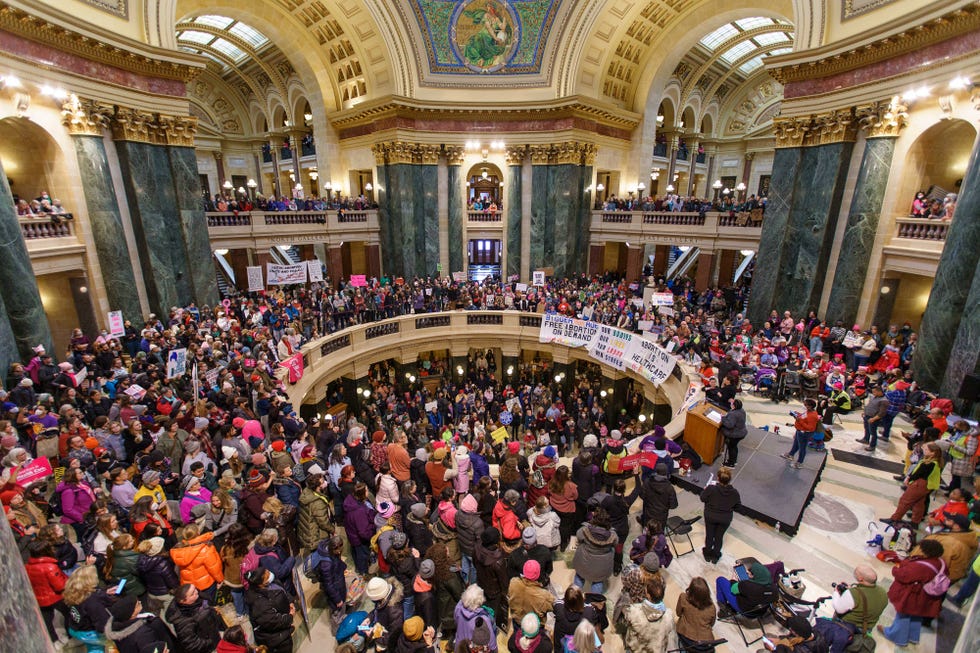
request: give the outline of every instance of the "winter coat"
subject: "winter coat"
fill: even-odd
[[[173,641],[170,630],[162,620],[152,616],[141,616],[135,619],[117,622],[110,616],[103,631],[106,638],[114,642],[118,649],[119,653],[140,653],[155,643],[164,642],[168,648],[173,649]]]
[[[560,534],[559,530],[560,520],[558,516],[555,512],[550,510],[540,515],[536,511],[532,510],[528,514],[528,519],[535,531],[538,544],[542,545],[550,549],[552,549],[560,545]]]
[[[393,505],[399,505],[400,494],[397,481],[391,474],[379,474],[377,478],[377,488],[375,497],[377,505],[383,501],[387,502]]]
[[[94,500],[94,494],[91,489],[80,484],[67,483],[63,482],[58,485],[56,491],[61,497],[62,516],[59,522],[63,524],[83,523],[85,516]]]
[[[924,539],[934,540],[942,544],[944,551],[942,558],[947,566],[947,574],[953,583],[967,576],[970,570],[971,564],[977,552],[978,546],[977,533],[970,531],[963,532],[943,532],[930,535]]]
[[[587,523],[580,527],[576,535],[578,543],[572,565],[577,575],[590,582],[604,582],[613,574],[614,550],[618,540],[617,534],[612,530]]]
[[[343,502],[345,529],[351,546],[368,545],[375,532],[374,521],[375,511],[364,503],[359,501],[352,495],[348,495]]]
[[[471,461],[469,455],[455,457],[455,462],[457,474],[452,480],[452,484],[456,492],[461,495],[465,494],[469,489],[470,483]]]
[[[438,630],[440,626],[438,612],[438,605],[436,592],[430,584],[427,589],[422,587],[413,587],[414,605],[415,615],[421,617],[427,627],[430,626]]]
[[[48,607],[60,601],[67,581],[67,576],[61,571],[55,558],[45,556],[38,558],[30,557],[25,567],[33,590],[39,606]]]
[[[644,602],[629,607],[625,613],[627,624],[627,630],[625,641],[627,649],[634,653],[657,653],[676,648],[676,635],[674,629],[674,616],[672,611],[661,604],[654,606]]]
[[[167,621],[173,628],[177,645],[176,651],[183,653],[212,653],[221,639],[220,632],[225,629],[225,625],[219,613],[211,607],[205,607],[200,596],[195,603],[188,605],[180,604],[176,600],[171,602],[166,612]]]
[[[565,513],[574,513],[576,509],[576,504],[579,494],[577,486],[574,482],[569,481],[565,483],[563,490],[561,494],[549,493],[549,499],[550,505],[555,511]]]
[[[676,491],[670,482],[668,477],[658,481],[655,474],[649,478],[643,483],[640,493],[643,501],[642,516],[642,523],[647,524],[651,520],[655,519],[665,524],[670,510],[678,507]]]
[[[108,609],[113,603],[115,599],[107,594],[103,588],[98,588],[77,606],[69,606],[68,611],[69,618],[67,624],[70,629],[82,632],[91,632],[102,633],[109,617]]]
[[[730,524],[735,510],[740,504],[740,496],[737,490],[731,485],[714,484],[704,489],[700,495],[701,501],[705,503],[704,514],[705,520],[723,524]]]
[[[291,478],[283,478],[277,477],[273,483],[273,487],[277,498],[283,503],[287,505],[291,505],[298,509],[300,508],[300,495],[304,489],[301,485]]]
[[[306,549],[312,549],[316,547],[325,539],[334,534],[334,527],[331,521],[330,505],[327,496],[305,487],[299,495],[299,511],[297,532],[300,545]]]
[[[434,543],[434,538],[428,522],[416,519],[413,515],[409,514],[407,518],[404,522],[404,529],[409,541],[410,546],[421,552],[426,551]]]
[[[549,591],[536,582],[528,580],[522,577],[514,577],[510,582],[508,588],[508,595],[510,614],[513,619],[519,622],[527,613],[534,612],[544,622],[546,614],[553,609],[555,598]]]
[[[480,541],[475,544],[474,563],[477,573],[478,584],[483,588],[486,596],[494,599],[506,596],[508,589],[508,577],[505,557],[499,546],[492,549],[485,548]]]
[[[502,499],[498,499],[492,513],[492,523],[493,527],[497,528],[504,540],[516,541],[520,539],[522,535],[518,517],[512,508],[509,507]]]
[[[210,501],[211,495],[210,491],[202,487],[199,494],[186,493],[180,501],[179,506],[179,511],[182,523],[188,524],[192,521],[191,512],[192,508],[197,505],[208,505]]]
[[[473,471],[472,480],[472,484],[474,485],[479,482],[480,479],[486,476],[490,476],[490,469],[488,461],[481,455],[471,452],[469,455],[471,467]]]
[[[182,584],[192,584],[200,591],[206,590],[216,583],[224,581],[223,563],[220,555],[212,543],[213,534],[205,533],[191,540],[187,544],[173,548],[170,553],[173,560],[179,570],[180,579]]]
[[[462,553],[472,557],[474,553],[476,543],[480,540],[481,535],[485,528],[482,519],[478,513],[469,513],[459,510],[456,514],[456,531],[459,547]]]
[[[685,592],[681,593],[678,598],[676,608],[678,619],[676,626],[677,633],[691,640],[698,641],[710,641],[715,639],[712,628],[716,618],[716,606],[712,603],[702,609],[697,608],[690,603]]]
[[[572,635],[580,622],[584,619],[594,624],[597,623],[598,616],[594,608],[590,605],[585,605],[583,612],[574,612],[570,611],[566,608],[563,600],[559,600],[554,603],[553,610],[555,617],[555,622],[553,634],[556,641],[562,642],[566,635]]]
[[[139,559],[143,555],[133,550],[121,550],[114,553],[112,569],[109,580],[113,584],[125,578],[126,584],[122,594],[140,597],[147,591],[142,578],[138,573]]]
[[[392,578],[389,582],[393,588],[387,599],[376,605],[370,616],[372,622],[382,625],[388,633],[375,642],[386,645],[389,637],[396,629],[400,632],[404,619],[403,603],[404,597],[404,590],[402,584]]]
[[[256,544],[253,547],[254,554],[258,557],[259,567],[266,569],[271,572],[276,579],[280,582],[288,582],[291,577],[293,567],[295,563],[295,559],[287,554],[284,548],[278,544],[268,547]]]
[[[270,653],[281,651],[292,651],[293,617],[290,613],[290,600],[285,591],[274,584],[263,588],[250,587],[244,595],[249,608],[250,621],[253,627],[256,644],[268,646]]]
[[[345,576],[347,565],[340,557],[332,556],[329,551],[328,541],[319,544],[318,551],[321,557],[319,566],[320,588],[326,596],[331,607],[346,602],[347,586]]]
[[[162,555],[143,555],[138,558],[137,569],[145,584],[147,593],[156,596],[166,595],[172,590],[176,589],[180,584],[173,562],[169,558]]]
[[[890,602],[897,612],[907,615],[922,617],[937,617],[941,610],[943,597],[931,596],[924,591],[923,585],[931,581],[942,567],[943,563],[940,558],[925,558],[914,556],[895,565],[892,569],[894,580],[887,593]]]
[[[483,622],[487,628],[489,628],[493,636],[490,642],[489,650],[493,651],[497,650],[496,628],[493,617],[491,618],[485,606],[482,606],[475,611],[469,609],[460,602],[455,605],[453,617],[456,625],[456,640],[459,641],[466,639],[471,639],[477,627],[477,620],[482,618]]]
[[[724,437],[735,440],[741,440],[747,436],[746,419],[746,414],[744,409],[736,409],[728,412],[721,420],[721,432]]]
[[[264,526],[264,522],[262,518],[264,501],[270,496],[265,492],[259,492],[246,488],[242,492],[240,500],[239,511],[242,515],[244,525],[252,533],[256,535],[261,532]]]

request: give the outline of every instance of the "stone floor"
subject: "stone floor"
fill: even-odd
[[[716,565],[707,564],[700,555],[704,526],[696,523],[692,536],[697,549],[694,553],[676,558],[667,571],[667,605],[673,608],[679,595],[694,576],[703,576],[713,589],[716,576],[730,575],[734,559],[753,555],[764,562],[776,559],[783,560],[787,568],[806,568],[802,576],[807,586],[804,598],[813,599],[830,594],[832,581],[851,581],[853,567],[861,563],[870,563],[887,584],[890,578],[890,566],[869,555],[865,549],[869,523],[892,512],[901,490],[889,473],[837,461],[830,455],[814,498],[806,511],[798,534],[793,539],[759,522],[737,515],[725,539],[723,559]],[[748,396],[743,399],[752,426],[783,425],[788,421],[787,406]],[[925,629],[916,650],[933,652],[937,649],[937,628],[945,642],[955,642],[955,630],[962,622],[960,616],[947,607],[933,629]],[[855,441],[862,433],[861,417],[858,413],[843,417],[843,424],[835,427],[835,437],[829,447],[865,454],[863,446]],[[297,648],[299,653],[331,652],[336,645],[330,631],[328,617],[324,614],[313,620],[310,637]],[[900,417],[896,422],[890,443],[880,444],[875,456],[901,463],[905,452],[905,441],[899,432],[910,427]],[[762,643],[745,646],[736,628],[728,623],[717,623],[714,632],[720,638],[727,638],[729,643],[718,648],[720,652],[756,651]],[[552,582],[562,592],[572,580],[572,548],[556,561]],[[701,503],[694,494],[678,491],[679,507],[673,514],[690,517],[701,513]],[[624,650],[622,640],[614,633],[608,635],[603,648],[604,653],[619,653]],[[614,577],[607,592],[610,610],[620,592],[620,580]],[[883,653],[900,650],[879,635],[877,651]],[[880,622],[887,625],[891,622],[895,610],[889,607]],[[781,633],[779,626],[769,620],[766,633]],[[639,525],[632,519],[630,540],[638,534]],[[678,539],[681,554],[687,546],[686,539]],[[500,636],[500,649],[506,651],[506,637]],[[786,449],[790,447],[790,437],[785,435]],[[759,631],[747,631],[751,640]],[[792,401],[789,408],[797,408],[800,402]],[[823,607],[821,614],[830,614],[829,607]],[[641,509],[638,501],[634,506],[634,513]],[[783,433],[792,432],[783,426]]]

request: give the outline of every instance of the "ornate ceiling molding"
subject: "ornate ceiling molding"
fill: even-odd
[[[86,4],[90,5],[111,14],[124,19],[129,19],[129,0],[81,0]]]
[[[72,54],[96,63],[151,77],[188,82],[195,78],[204,67],[166,59],[176,53],[132,42],[132,47],[122,47],[52,22],[0,1],[0,30],[49,46],[59,51]],[[159,58],[140,52],[148,50],[158,50]]]
[[[980,30],[980,5],[974,3],[943,15],[912,25],[897,33],[876,35],[874,40],[868,42],[869,35],[865,33],[847,40],[811,50],[773,57],[768,60],[766,66],[771,76],[784,85],[832,76],[853,71],[923,49],[950,39]],[[805,61],[799,61],[805,55]]]

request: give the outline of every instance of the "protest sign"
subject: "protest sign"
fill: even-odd
[[[248,292],[255,292],[263,290],[264,286],[261,266],[248,266],[246,269]]]
[[[39,457],[27,464],[19,470],[15,483],[22,488],[27,486],[36,481],[44,479],[53,474],[53,470],[50,462],[47,457]]]
[[[267,281],[268,285],[284,285],[301,284],[306,283],[307,279],[308,266],[305,263],[292,265],[283,265],[267,263]]]
[[[555,343],[573,347],[588,346],[594,338],[599,325],[593,322],[571,318],[552,313],[546,313],[542,321],[539,333],[539,342],[546,343]]]
[[[631,340],[627,354],[627,367],[657,385],[666,381],[676,364],[676,359],[667,351],[652,341],[641,338]]]
[[[287,368],[287,375],[289,383],[296,383],[301,379],[304,373],[304,362],[302,353],[298,353],[293,355],[281,362],[281,366]]]
[[[306,262],[308,269],[309,282],[323,282],[322,267],[321,262],[317,259],[313,259]]]
[[[673,306],[674,302],[674,295],[670,292],[666,292],[664,293],[652,293],[650,297],[650,301],[653,306]]]
[[[186,348],[172,350],[168,355],[167,364],[167,378],[174,378],[184,375],[186,371],[186,362],[187,352]]]
[[[365,287],[367,284],[366,279],[366,275],[360,274],[362,275],[351,275],[350,280],[350,285],[356,287]]]
[[[112,311],[108,313],[108,326],[110,335],[114,337],[121,337],[125,335],[125,326],[122,311]]]
[[[532,285],[537,286],[545,286],[545,272],[542,270],[537,270],[533,272],[532,279]]]
[[[509,434],[506,428],[502,426],[491,433],[491,437],[494,443],[495,444],[499,444],[507,440],[509,436]]]

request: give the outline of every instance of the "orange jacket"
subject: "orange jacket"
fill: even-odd
[[[821,416],[815,411],[808,411],[795,419],[795,428],[800,431],[807,432],[815,432]]]
[[[213,538],[213,533],[205,533],[190,541],[185,545],[176,547],[171,550],[171,556],[179,571],[181,584],[193,584],[198,590],[202,591],[224,580],[223,563],[219,553],[211,542]]]

